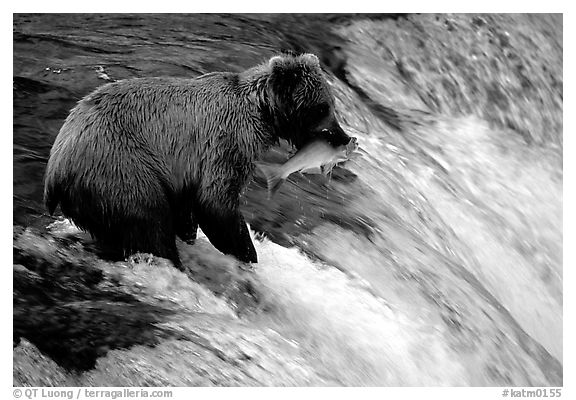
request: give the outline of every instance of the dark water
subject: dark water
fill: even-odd
[[[522,41],[525,20],[488,18],[482,26],[471,17],[320,15],[14,15],[14,224],[29,230],[16,229],[14,282],[15,384],[101,385],[562,385],[562,162],[561,123],[547,141],[525,115],[537,95],[546,106],[536,113],[552,120],[563,112],[550,79],[563,79],[551,70],[549,78],[532,78],[532,91],[500,117],[486,118],[484,110],[456,109],[451,102],[483,102],[483,92],[466,92],[460,100],[425,84],[431,73],[400,53],[416,42],[423,53],[448,33],[456,39],[468,36],[461,23],[474,28],[478,46],[490,51],[517,51],[531,48]],[[234,260],[217,253],[203,237],[193,246],[179,245],[186,275],[160,261],[137,259],[130,263],[111,264],[94,258],[87,243],[62,236],[74,229],[62,222],[45,231],[53,219],[42,214],[42,177],[50,148],[66,115],[79,99],[106,81],[147,76],[195,76],[217,70],[242,71],[281,51],[313,52],[319,55],[336,96],[338,117],[346,131],[358,137],[364,157],[335,169],[331,177],[293,175],[271,202],[267,198],[262,177],[255,176],[242,200],[244,214],[257,235],[256,245],[260,261],[251,272],[236,271]],[[505,93],[506,64],[497,78],[481,58],[474,68],[461,59],[457,67],[490,82],[488,93]],[[530,17],[532,42],[549,40],[551,51],[559,44],[547,17]],[[280,161],[288,156],[284,146],[267,153],[266,160]],[[500,31],[513,32],[506,46],[491,41]],[[429,66],[443,59],[439,44]],[[537,65],[525,50],[527,69]],[[447,69],[445,75],[465,85]]]

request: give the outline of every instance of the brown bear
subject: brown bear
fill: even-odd
[[[275,56],[265,63],[240,73],[214,72],[193,79],[179,78],[140,78],[120,81],[104,85],[82,99],[69,114],[52,147],[45,178],[45,202],[51,214],[59,203],[62,213],[93,236],[106,248],[115,250],[118,256],[125,257],[136,252],[144,252],[167,258],[180,267],[175,235],[190,243],[194,241],[198,225],[216,248],[245,262],[257,262],[257,256],[244,219],[239,210],[239,197],[255,168],[254,163],[263,152],[281,138],[300,148],[317,136],[329,133],[329,141],[335,146],[347,144],[351,139],[339,126],[334,113],[334,100],[315,54]]]

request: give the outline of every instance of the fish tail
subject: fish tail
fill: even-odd
[[[257,162],[256,165],[262,172],[266,178],[267,181],[268,195],[269,200],[275,194],[284,181],[279,172],[279,167],[275,166],[275,165],[262,162]]]

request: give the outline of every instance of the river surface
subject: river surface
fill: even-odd
[[[14,385],[133,386],[284,386],[559,386],[563,385],[562,198],[562,16],[494,15],[363,16],[359,15],[14,15],[14,148]],[[294,174],[270,201],[261,175],[256,174],[242,198],[242,210],[251,227],[260,261],[249,271],[239,269],[237,261],[214,250],[202,233],[194,246],[178,243],[185,272],[176,271],[169,262],[141,254],[116,264],[98,258],[89,239],[63,218],[46,216],[42,203],[42,179],[50,148],[69,110],[85,95],[105,82],[141,76],[196,76],[213,71],[242,71],[282,51],[317,53],[336,97],[337,116],[346,132],[358,138],[362,156],[335,168],[330,176]],[[266,161],[286,161],[290,149],[282,145],[265,155]]]

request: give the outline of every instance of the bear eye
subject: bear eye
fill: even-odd
[[[329,113],[329,106],[325,104],[323,104],[316,107],[316,114],[318,118],[322,118],[327,116]]]

